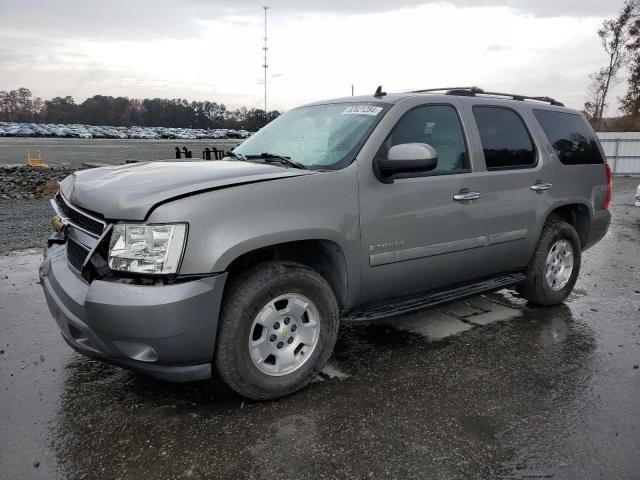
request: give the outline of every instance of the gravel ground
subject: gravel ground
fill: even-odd
[[[44,246],[48,237],[52,231],[50,222],[54,214],[47,200],[22,200],[16,201],[0,202],[0,255],[4,255],[12,250]]]
[[[50,169],[36,168],[25,166],[0,166],[0,201],[30,199],[49,197],[57,191],[58,187],[58,182],[62,180],[71,173],[77,170],[75,167],[67,167],[59,166]]]

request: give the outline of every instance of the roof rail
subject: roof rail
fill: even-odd
[[[445,88],[435,88],[416,90],[408,92],[406,93],[426,93],[445,92],[446,95],[465,96],[477,96],[502,97],[518,101],[532,100],[535,101],[548,103],[552,105],[564,107],[564,104],[552,98],[545,96],[531,96],[497,92],[489,92],[477,87],[449,87]]]
[[[482,92],[483,90],[477,87],[448,87],[434,88],[415,90],[406,93],[425,93],[443,91],[447,92],[450,91],[454,91],[463,90],[471,92]]]

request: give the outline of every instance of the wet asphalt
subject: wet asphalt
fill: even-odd
[[[0,478],[130,479],[147,478],[409,478],[458,479],[483,478],[640,479],[640,208],[632,207],[632,194],[640,179],[616,179],[612,226],[606,238],[583,256],[582,272],[574,293],[564,305],[550,308],[531,308],[512,291],[505,291],[369,327],[343,328],[329,367],[306,390],[282,400],[261,403],[244,400],[214,380],[190,384],[168,384],[87,359],[70,350],[59,335],[37,283],[38,250],[25,250],[0,256]]]

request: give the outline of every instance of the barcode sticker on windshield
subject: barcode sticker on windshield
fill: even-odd
[[[375,106],[367,105],[354,105],[346,108],[342,113],[342,115],[350,115],[355,114],[376,116],[384,108]]]

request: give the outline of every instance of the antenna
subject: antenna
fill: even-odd
[[[263,6],[264,12],[264,44],[263,48],[264,54],[264,62],[262,66],[264,70],[264,110],[265,120],[267,117],[267,71],[268,67],[267,58],[267,53],[268,49],[267,42],[267,10],[271,7]]]
[[[386,92],[382,91],[382,86],[378,86],[374,94],[374,97],[377,98],[381,98],[387,94]]]

